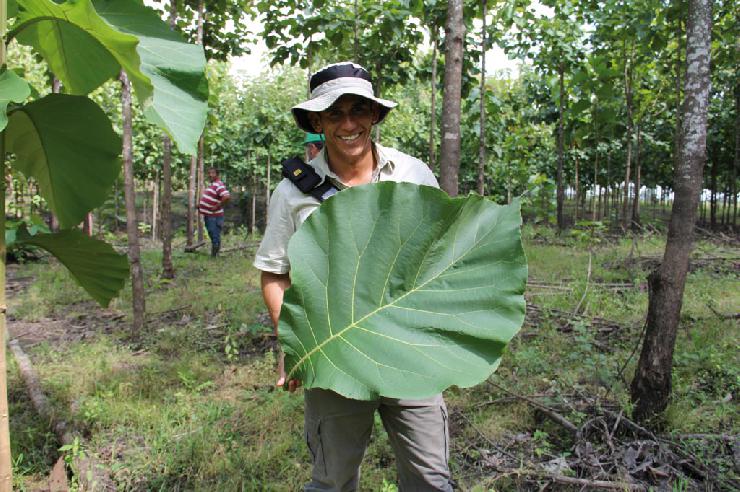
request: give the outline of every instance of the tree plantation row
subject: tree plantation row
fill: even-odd
[[[627,226],[640,223],[640,202],[635,190],[641,190],[643,203],[663,203],[672,198],[672,171],[675,160],[685,54],[686,4],[664,6],[650,1],[628,6],[617,2],[598,7],[557,2],[538,14],[532,5],[488,4],[487,25],[481,26],[481,5],[466,5],[458,186],[461,193],[476,190],[502,203],[522,194],[536,207],[532,215],[557,220],[557,198],[567,190],[577,206],[566,220],[607,220]],[[275,7],[265,7],[264,35],[275,61],[292,61],[309,71],[335,59],[352,58],[367,65],[380,84],[382,95],[401,103],[379,130],[380,141],[424,159],[439,175],[455,162],[439,162],[444,37],[440,28],[444,18],[439,6],[427,6],[426,18],[410,7],[385,3],[357,2],[344,8],[335,3],[304,12],[302,5],[286,2],[279,10],[294,9],[280,21],[270,19]],[[247,79],[230,75],[228,63],[217,60],[230,54],[227,50],[209,61],[210,109],[200,165],[218,167],[227,183],[263,200],[277,183],[282,159],[302,153],[302,136],[292,123],[288,109],[305,91],[306,71],[280,64],[261,76]],[[701,220],[714,228],[737,223],[736,100],[732,9],[729,1],[714,8],[712,89],[708,135],[708,171],[704,177]],[[159,133],[133,108],[133,144],[135,176],[153,191],[161,189],[163,146]],[[527,60],[516,77],[508,73],[482,73],[483,54],[496,43],[510,56]],[[94,95],[116,122],[121,120],[116,84],[108,84]],[[173,188],[186,190],[190,185],[190,158],[174,153]],[[51,89],[44,66],[35,65],[26,53],[16,53],[27,73],[33,73],[40,93]],[[302,40],[278,36],[308,13]],[[205,32],[218,31],[220,27],[206,15]],[[341,12],[355,20],[352,25],[334,22]],[[431,48],[422,35],[435,39],[434,33],[440,34]],[[325,38],[314,41],[311,32],[324,32]],[[283,58],[289,45],[291,58]],[[111,200],[112,213],[119,207]],[[631,183],[626,195],[624,182]]]

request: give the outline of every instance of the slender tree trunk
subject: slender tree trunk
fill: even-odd
[[[204,177],[204,140],[205,126],[198,142],[197,160],[198,166],[198,173],[196,189],[197,203],[200,202],[202,192],[205,188]],[[204,32],[205,10],[205,0],[198,0],[198,6],[197,29],[197,44],[204,45]],[[198,243],[204,242],[204,228],[203,217],[196,211],[194,211],[197,224],[197,233]]]
[[[175,277],[175,272],[172,260],[172,219],[171,214],[172,192],[172,178],[171,174],[172,164],[172,145],[171,140],[168,135],[164,134],[162,139],[163,149],[162,174],[161,219],[162,251],[162,278],[171,279]],[[177,4],[176,0],[170,0],[169,24],[171,29],[175,29],[177,17]],[[189,199],[188,204],[188,225],[192,227],[190,222],[191,212]],[[192,244],[192,230],[191,228],[189,237]]]
[[[171,214],[172,192],[171,161],[172,163],[171,140],[166,134],[163,138],[163,156],[162,173],[163,187],[161,209],[162,251],[162,278],[171,279],[175,277],[175,271],[172,260],[172,218]]]
[[[632,75],[633,71],[632,66],[633,50],[631,47],[629,58],[625,61],[624,76],[625,95],[627,114],[626,139],[626,157],[625,168],[624,191],[622,206],[622,227],[625,231],[629,226],[629,216],[628,212],[630,195],[629,191],[630,187],[630,179],[632,154],[633,132],[633,106]]]
[[[188,214],[186,226],[186,247],[192,247],[194,242],[195,223],[196,205],[196,194],[197,162],[197,156],[191,156],[190,161],[190,170],[188,186]]]
[[[145,320],[145,304],[143,278],[143,271],[141,263],[135,201],[135,190],[133,166],[132,139],[131,92],[130,83],[125,71],[120,71],[120,78],[122,89],[121,99],[122,105],[123,148],[122,152],[124,172],[128,246],[128,253],[131,271],[132,287],[132,300],[133,314],[132,335],[137,336],[143,331]]]
[[[580,185],[579,178],[579,161],[577,155],[574,160],[575,172],[575,177],[574,200],[574,220],[577,222],[579,219],[579,189]]]
[[[375,93],[376,97],[380,98],[382,93],[383,86],[382,85],[382,79],[380,75],[383,71],[383,64],[382,59],[378,58],[375,63],[375,80],[374,85]],[[375,134],[374,141],[379,144],[381,140],[381,132],[380,125],[378,124],[374,126]]]
[[[445,45],[446,47],[442,123],[442,140],[440,154],[440,187],[451,196],[458,196],[458,177],[460,165],[461,139],[460,134],[461,100],[463,49],[465,27],[463,21],[463,0],[448,0]]]
[[[202,194],[205,189],[204,166],[204,138],[202,134],[198,143],[198,167],[196,204],[201,203],[200,202]],[[198,243],[202,243],[204,240],[204,227],[203,216],[199,213],[197,213],[197,205],[196,205],[197,233]]]
[[[271,171],[270,152],[268,148],[267,163],[266,181],[265,196],[265,224],[267,224],[268,220],[270,197],[271,175]]]
[[[53,232],[59,232],[59,223],[57,218],[53,211],[50,211],[50,230]],[[53,76],[52,83],[52,93],[60,93],[61,89],[61,81],[57,78]]]
[[[715,147],[713,154],[710,157],[711,162],[710,195],[710,226],[711,230],[717,230],[717,211],[718,207],[717,200],[717,181],[718,167],[719,153]]]
[[[360,55],[359,32],[359,26],[360,18],[358,4],[358,0],[354,0],[354,14],[353,39],[353,60],[359,63],[360,61]]]
[[[91,237],[94,235],[94,220],[92,212],[88,212],[85,216],[83,222],[83,226],[82,228],[84,233]]]
[[[640,158],[641,136],[641,128],[638,123],[636,131],[635,165],[635,175],[634,179],[635,185],[635,192],[632,210],[632,220],[633,228],[638,228],[640,224],[640,200],[641,178],[641,162]]]
[[[731,171],[732,183],[732,202],[733,208],[731,224],[734,230],[736,226],[738,203],[737,174],[738,168],[740,168],[740,80],[737,80],[734,90],[735,102],[735,149],[732,172]]]
[[[154,179],[152,182],[152,223],[151,236],[153,241],[157,241],[159,230],[159,209],[160,205],[159,186],[160,176],[159,169],[155,169],[155,174]]]
[[[594,162],[594,176],[593,180],[594,192],[593,196],[592,217],[592,221],[597,221],[599,217],[598,216],[598,211],[601,203],[600,196],[600,191],[598,191],[598,196],[599,200],[597,205],[596,198],[598,187],[598,177],[599,163],[600,153],[598,150],[598,144],[597,146],[596,156]]]
[[[257,186],[253,181],[252,188],[251,206],[250,217],[250,232],[253,236],[256,232],[256,208]]]
[[[681,133],[680,166],[674,170],[674,185],[675,195],[665,252],[662,263],[649,276],[649,301],[645,339],[637,369],[631,387],[631,398],[635,405],[634,416],[641,420],[646,420],[662,412],[667,406],[672,384],[671,375],[674,349],[690,255],[692,247],[697,205],[703,184],[702,175],[706,157],[707,118],[710,84],[711,27],[711,0],[689,0],[689,15],[687,33],[687,64]]]
[[[480,116],[479,125],[480,129],[479,142],[479,160],[477,182],[478,192],[482,197],[485,193],[485,173],[486,151],[485,122],[485,95],[486,69],[485,65],[486,47],[486,27],[487,5],[487,0],[482,0],[482,42],[481,65],[480,98]]]
[[[430,29],[431,33],[432,53],[431,93],[431,100],[429,134],[429,166],[434,172],[437,166],[436,159],[436,145],[435,141],[436,127],[436,104],[437,82],[437,27],[434,24]]]
[[[6,157],[4,142],[5,138],[4,131],[0,131],[0,233],[0,290],[0,339],[2,343],[0,351],[0,492],[12,492],[12,462],[9,431],[9,410],[7,396],[7,368],[5,347],[7,338],[6,325],[6,299],[5,295],[6,259],[5,227],[6,211],[5,201],[6,171],[5,161]],[[0,66],[4,66],[7,62],[6,57],[7,2],[3,0],[0,3]]]
[[[557,184],[557,190],[556,194],[557,202],[557,224],[558,232],[562,232],[565,228],[564,215],[563,211],[565,192],[563,180],[564,166],[564,73],[565,67],[561,62],[558,68],[559,86],[560,90],[559,99],[559,108],[557,154],[557,174],[556,178]]]
[[[610,165],[611,155],[610,151],[607,151],[606,162],[606,178],[604,188],[604,207],[602,216],[608,220],[609,220],[609,194],[610,178]]]

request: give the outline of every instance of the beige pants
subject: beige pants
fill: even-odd
[[[452,491],[448,462],[449,442],[446,407],[441,394],[424,400],[403,400],[383,398],[377,401],[361,401],[348,399],[330,391],[319,389],[312,389],[305,392],[305,427],[306,439],[313,461],[312,481],[304,487],[304,491],[332,491],[341,492],[358,490],[360,467],[373,427],[375,410],[379,412],[396,457],[400,492]]]

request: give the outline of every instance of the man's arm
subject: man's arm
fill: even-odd
[[[263,298],[273,325],[273,331],[276,338],[278,334],[278,323],[285,290],[289,288],[291,284],[289,273],[282,274],[278,274],[262,271],[261,276],[261,285]],[[278,377],[277,386],[282,386],[285,384],[284,355],[281,349],[278,354],[278,368],[277,366]],[[288,383],[288,388],[292,393],[300,385],[300,381],[291,379]]]
[[[274,334],[277,336],[278,324],[284,293],[291,285],[290,277],[288,273],[282,274],[278,274],[262,271],[261,274],[261,285],[263,298],[274,327]]]

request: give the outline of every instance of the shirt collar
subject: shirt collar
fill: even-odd
[[[387,156],[384,148],[380,145],[373,142],[372,144],[378,165],[373,174],[372,182],[379,181],[380,175],[391,175],[395,167],[395,163],[391,160]],[[310,163],[319,173],[323,177],[329,177],[335,185],[340,189],[347,188],[333,171],[332,172],[326,159],[326,145],[320,152]]]

